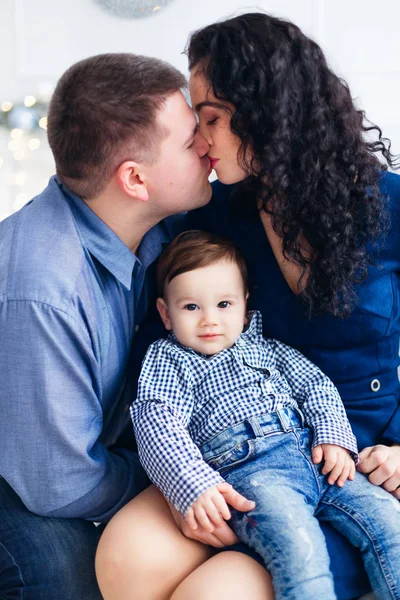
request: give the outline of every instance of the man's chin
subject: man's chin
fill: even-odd
[[[199,202],[196,207],[197,208],[207,205],[210,201],[212,196],[212,191],[211,184],[209,183],[207,192],[209,193],[203,195],[205,196],[202,199],[201,203]]]

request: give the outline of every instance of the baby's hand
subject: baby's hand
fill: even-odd
[[[339,487],[342,487],[347,479],[353,480],[355,475],[355,466],[354,461],[351,457],[349,451],[337,445],[331,444],[321,444],[314,447],[312,451],[312,456],[314,464],[319,464],[324,459],[324,465],[322,472],[324,475],[330,473],[328,480],[328,483],[332,485],[336,482]]]
[[[223,482],[207,490],[201,494],[188,510],[186,516],[186,522],[192,530],[196,530],[199,525],[211,533],[214,531],[215,527],[221,525],[224,520],[230,520],[231,514],[227,504],[229,504],[234,508],[241,511],[246,511],[251,510],[255,507],[255,503],[249,500],[234,490],[230,484]]]

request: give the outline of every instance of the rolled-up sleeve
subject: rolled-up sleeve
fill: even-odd
[[[81,518],[98,521],[106,521],[133,496],[137,485],[136,473],[139,466],[132,452],[121,449],[111,453],[98,440],[103,424],[103,411],[100,403],[101,389],[98,364],[88,332],[72,315],[46,304],[23,300],[3,300],[0,304],[0,363],[2,367],[0,394],[0,472],[20,497],[29,510],[41,516]]]

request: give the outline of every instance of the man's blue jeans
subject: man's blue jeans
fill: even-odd
[[[35,515],[27,510],[19,498],[4,479],[0,478],[0,600],[101,600],[101,595],[96,580],[94,566],[94,558],[101,531],[94,524],[80,519],[45,518]]]
[[[240,539],[261,555],[272,577],[277,600],[332,600],[336,598],[325,539],[318,521],[328,521],[360,549],[373,588],[380,600],[400,599],[400,507],[398,501],[381,488],[373,486],[363,475],[357,473],[354,481],[347,481],[343,488],[327,484],[327,477],[321,474],[321,466],[313,465],[311,456],[312,431],[302,425],[302,419],[294,410],[284,409],[276,413],[254,418],[229,428],[202,446],[201,451],[205,460],[223,476],[237,491],[256,502],[256,508],[247,513],[232,511],[231,525]]]

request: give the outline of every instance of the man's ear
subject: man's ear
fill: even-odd
[[[147,202],[149,197],[146,178],[142,172],[141,165],[133,161],[125,161],[118,167],[116,175],[119,187],[125,194],[137,199],[142,202]]]
[[[165,329],[169,331],[172,330],[172,325],[170,319],[168,307],[166,303],[163,298],[159,297],[158,299],[157,297],[157,303],[156,303],[158,311],[163,322]]]

